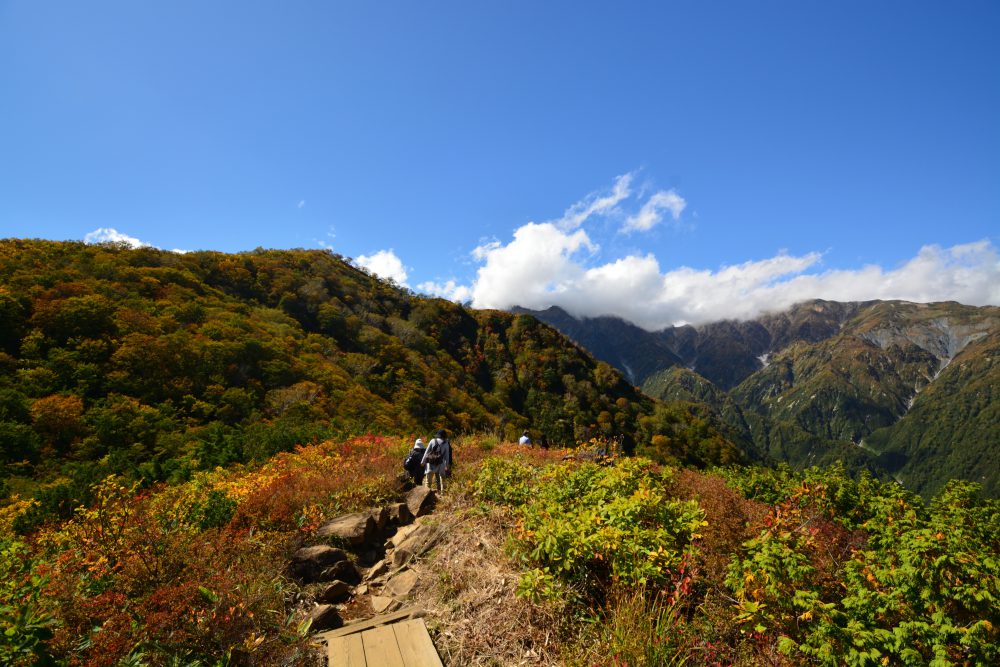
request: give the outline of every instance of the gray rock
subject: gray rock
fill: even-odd
[[[390,515],[389,510],[384,507],[372,509],[370,514],[375,523],[375,526],[378,531],[384,530],[389,521]]]
[[[409,491],[405,497],[406,504],[410,512],[413,516],[418,517],[428,513],[432,510],[435,500],[435,493],[427,487],[417,486]]]
[[[351,560],[345,560],[336,563],[332,566],[322,571],[320,581],[330,581],[339,580],[350,584],[355,585],[361,582],[361,575],[356,566]]]
[[[345,540],[348,544],[353,546],[363,544],[373,535],[376,529],[376,523],[370,512],[363,512],[343,516],[336,518],[319,528],[317,535],[324,538],[334,537]]]
[[[343,581],[335,580],[329,585],[317,596],[317,601],[325,603],[334,604],[342,601],[348,598],[351,592],[351,588],[349,584]]]
[[[411,525],[400,527],[393,536],[386,541],[386,548],[395,548],[405,540],[410,534],[420,527],[412,524]]]
[[[348,557],[343,550],[325,545],[319,545],[300,549],[293,554],[289,569],[292,576],[308,583],[320,580],[323,571],[338,563],[347,561]]]
[[[406,598],[418,583],[420,578],[418,573],[413,570],[406,570],[399,573],[387,582],[384,590],[395,598]]]
[[[401,567],[407,563],[413,558],[414,554],[408,550],[399,548],[394,551],[392,555],[392,561],[393,567],[397,568]]]
[[[400,526],[410,523],[414,517],[406,503],[398,503],[388,506],[390,524],[391,523]]]
[[[333,605],[326,604],[322,604],[317,606],[309,613],[308,618],[312,619],[311,630],[316,632],[340,628],[344,624],[337,610]]]
[[[420,525],[406,536],[403,540],[397,543],[397,548],[409,551],[416,556],[421,556],[430,550],[441,539],[441,531],[437,526],[427,525]]]
[[[388,572],[388,563],[383,559],[374,564],[367,573],[363,579],[367,581],[372,580]]]
[[[372,607],[376,614],[384,613],[388,611],[392,611],[395,607],[399,606],[399,603],[390,597],[375,595],[371,595],[371,601]]]

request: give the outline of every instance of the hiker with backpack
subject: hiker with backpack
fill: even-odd
[[[422,485],[424,477],[424,466],[422,462],[426,449],[424,441],[418,437],[412,449],[404,459],[403,463],[403,467],[406,472],[415,485]]]
[[[422,463],[425,467],[424,485],[434,490],[434,483],[436,478],[439,492],[444,493],[444,477],[450,469],[452,462],[452,456],[451,447],[444,430],[439,430],[433,439],[429,441],[422,459]]]

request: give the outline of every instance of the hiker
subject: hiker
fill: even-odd
[[[418,437],[413,448],[405,458],[403,462],[403,466],[408,475],[415,485],[422,485],[424,477],[424,468],[422,461],[426,450],[424,441]]]
[[[444,493],[444,477],[449,471],[452,464],[452,456],[450,443],[448,442],[446,432],[442,429],[437,432],[434,438],[429,441],[422,459],[422,463],[425,467],[424,485],[433,490],[436,479],[439,492]]]
[[[526,446],[530,446],[532,443],[527,430],[525,430],[519,440],[519,445]]]

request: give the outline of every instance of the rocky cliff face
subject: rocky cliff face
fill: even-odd
[[[698,327],[679,327],[657,332],[644,332],[645,339],[663,342],[679,361],[637,378],[646,393],[661,399],[704,402],[736,433],[742,433],[759,453],[800,466],[841,460],[890,475],[925,494],[934,493],[950,476],[980,481],[992,495],[1000,495],[1000,464],[997,459],[1000,440],[1000,408],[996,407],[1000,376],[1000,307],[977,308],[954,303],[918,304],[902,302],[839,303],[815,300],[747,322],[726,321]],[[617,363],[599,350],[615,349],[613,318],[605,318],[600,331],[588,327],[589,320],[577,321],[570,335],[586,345],[579,335],[600,336],[601,346],[593,354],[613,364]],[[630,345],[633,358],[642,346]],[[636,368],[657,366],[634,361]]]

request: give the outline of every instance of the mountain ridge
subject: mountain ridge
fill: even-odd
[[[1000,322],[1000,308],[967,306],[954,302],[922,304],[899,301],[836,302],[812,299],[784,311],[741,322],[729,321],[645,333],[651,339],[664,341],[680,360],[641,378],[644,391],[661,399],[699,401],[709,405],[720,419],[752,442],[763,456],[801,466],[843,460],[855,469],[864,468],[892,476],[925,494],[934,493],[950,475],[981,482],[993,496],[1000,493],[1000,478],[993,454],[1000,454],[990,437],[1000,431],[1000,417],[994,413],[994,387],[1000,384],[1000,371],[993,365]],[[955,361],[959,361],[965,382],[948,393],[923,391],[948,374]],[[612,332],[602,347],[615,350],[613,318],[602,318],[601,332]],[[573,330],[595,335],[586,328],[590,320],[579,320]],[[975,411],[963,414],[951,404],[978,406]],[[678,368],[702,377],[714,390],[700,384]],[[936,452],[932,459],[941,463],[940,470],[926,460],[926,451]],[[948,430],[933,426],[943,414]],[[911,420],[906,417],[917,404],[922,408]],[[931,431],[936,434],[933,447],[924,436]],[[630,344],[623,354],[643,349]],[[629,324],[624,325],[632,337],[637,335]],[[549,310],[534,315],[547,319]],[[974,394],[963,387],[979,387]]]

